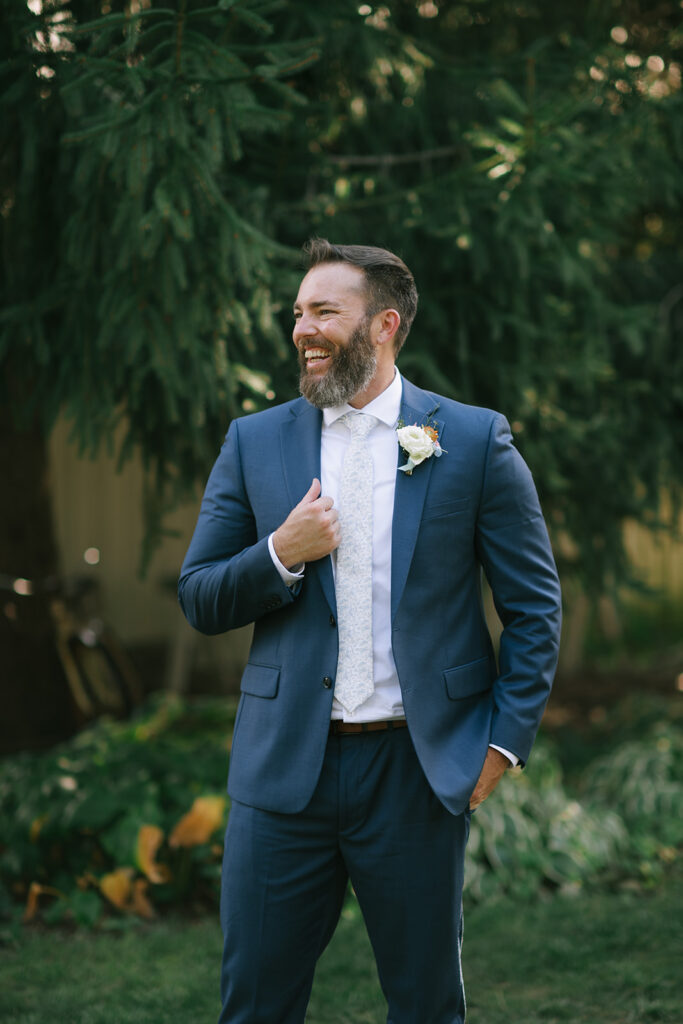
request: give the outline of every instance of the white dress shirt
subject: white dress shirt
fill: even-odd
[[[391,384],[378,396],[362,408],[362,413],[374,416],[378,421],[367,436],[373,459],[373,535],[372,590],[374,693],[353,712],[349,712],[334,699],[331,718],[354,722],[365,722],[404,717],[401,691],[391,645],[391,623],[390,619],[392,526],[397,466],[397,442],[396,433],[402,397],[402,379],[397,370]],[[345,404],[323,409],[323,422],[321,436],[321,493],[337,503],[343,458],[351,437],[350,430],[339,420],[343,415],[360,411]],[[291,585],[303,577],[303,567],[298,571],[290,571],[281,564],[275,553],[271,536],[268,543],[271,557],[284,582]],[[497,746],[515,765],[518,761],[515,755]],[[331,553],[333,572],[336,567],[336,552]]]

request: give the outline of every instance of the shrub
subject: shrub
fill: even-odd
[[[216,839],[227,814],[227,799],[223,794],[234,708],[222,702],[199,702],[189,706],[156,698],[132,723],[101,722],[50,752],[9,757],[0,767],[0,913],[21,900],[26,920],[38,917],[50,922],[71,918],[79,923],[93,924],[99,920],[105,905],[143,916],[152,916],[155,904],[213,902],[219,887],[221,845]]]
[[[524,898],[532,897],[544,884],[554,887],[573,887],[606,874],[627,844],[627,832],[618,814],[581,803],[564,789],[559,758],[550,743],[541,738],[536,745],[531,763],[525,771],[511,771],[502,781],[494,797],[479,807],[473,816],[466,858],[465,895],[475,900],[505,893]]]
[[[465,895],[476,900],[503,893],[527,898],[545,885],[573,890],[586,885],[656,884],[671,864],[678,860],[683,841],[683,732],[681,716],[671,701],[629,697],[609,712],[609,721],[582,740],[586,757],[586,745],[593,747],[593,755],[574,785],[565,784],[558,748],[541,734],[527,770],[507,773],[493,799],[484,803],[474,814],[467,854]],[[568,738],[569,747],[576,748],[576,738]],[[595,750],[608,750],[595,756]]]
[[[653,882],[660,877],[668,864],[676,860],[683,845],[683,732],[672,720],[657,720],[645,730],[641,738],[628,741],[607,756],[599,758],[586,769],[582,781],[582,791],[601,807],[617,806],[629,836],[627,861],[621,865],[622,874]]]
[[[136,917],[149,917],[162,907],[202,908],[217,903],[222,852],[221,830],[229,810],[223,791],[235,706],[218,698],[186,703],[156,697],[131,723],[102,722],[51,752],[10,757],[0,767],[0,916],[117,926]],[[599,750],[576,783],[565,783],[558,748],[545,734],[540,736],[527,769],[508,772],[494,796],[473,814],[466,858],[466,899],[477,901],[504,894],[528,900],[545,887],[574,890],[585,885],[656,884],[683,844],[683,729],[665,705],[630,701],[611,711],[607,752],[600,734],[591,735]],[[614,741],[621,732],[626,740],[619,745]]]

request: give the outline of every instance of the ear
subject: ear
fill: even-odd
[[[388,308],[375,315],[373,322],[373,329],[374,339],[376,344],[386,345],[392,342],[400,325],[401,321],[400,315],[396,309]]]

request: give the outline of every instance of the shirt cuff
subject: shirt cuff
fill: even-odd
[[[303,571],[305,567],[305,562],[293,567],[293,570],[289,570],[283,566],[275,552],[271,534],[268,538],[268,550],[274,565],[284,583],[289,586],[301,581],[304,575]]]
[[[519,758],[514,754],[506,749],[495,744],[488,744],[491,748],[495,749],[504,755],[511,763],[513,767],[519,765]]]

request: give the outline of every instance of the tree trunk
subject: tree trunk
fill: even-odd
[[[0,408],[0,479],[2,486],[0,505],[0,753],[49,745],[73,732],[75,725],[72,704],[54,642],[54,624],[50,611],[50,595],[43,590],[46,580],[58,574],[58,556],[53,525],[46,437],[38,421],[25,428],[18,428],[8,408]]]

